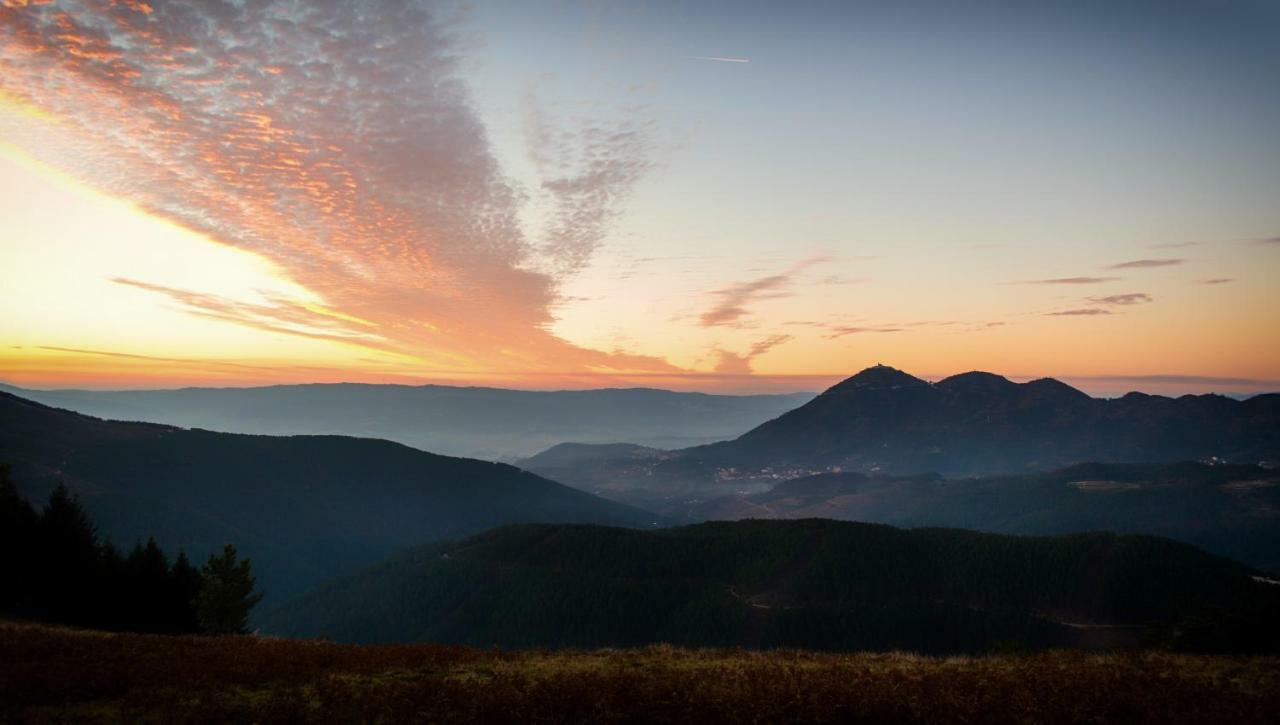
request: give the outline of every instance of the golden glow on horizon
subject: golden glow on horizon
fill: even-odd
[[[93,192],[69,176],[26,157],[12,147],[0,146],[0,218],[4,218],[7,240],[0,251],[5,277],[0,296],[4,348],[0,349],[0,371],[12,382],[99,384],[109,381],[128,384],[148,366],[176,365],[182,373],[166,372],[160,378],[199,380],[271,379],[271,367],[301,364],[354,365],[362,358],[388,363],[398,357],[351,344],[269,332],[194,315],[145,291],[113,280],[153,282],[256,305],[273,300],[288,300],[319,314],[366,325],[371,323],[326,307],[313,293],[287,279],[276,266],[257,255],[218,244],[171,222],[148,215],[130,203]],[[70,350],[111,352],[135,357],[76,354]],[[235,361],[259,361],[252,366]],[[191,363],[167,362],[190,358]]]
[[[970,310],[1009,321],[978,333],[952,324],[890,333],[860,332],[834,340],[801,335],[755,359],[755,375],[716,375],[696,330],[634,306],[582,305],[581,331],[609,330],[609,322],[632,322],[634,352],[668,356],[691,372],[668,374],[626,374],[605,370],[571,372],[425,369],[416,357],[346,343],[276,333],[201,316],[113,278],[150,281],[251,303],[286,299],[318,314],[372,328],[374,323],[329,307],[260,256],[222,245],[83,186],[69,176],[0,145],[0,209],[9,237],[0,252],[6,283],[0,291],[3,343],[0,353],[0,380],[38,387],[149,387],[351,381],[506,385],[537,388],[631,385],[730,391],[818,389],[863,366],[883,361],[930,378],[970,369],[985,369],[1023,378],[1044,374],[1082,378],[1115,374],[1160,375],[1171,371],[1269,380],[1277,378],[1275,340],[1257,333],[1256,318],[1226,313],[1252,308],[1265,319],[1271,291],[1244,285],[1207,291],[1231,304],[1206,306],[1202,298],[1171,295],[1163,305],[1142,310],[1141,322],[1115,315],[1106,320],[1007,316],[998,305],[1002,298],[981,301]],[[860,304],[870,313],[893,310],[892,299],[859,283],[821,294],[783,298],[760,305],[759,314],[778,325],[790,318],[812,316],[824,308]],[[1075,291],[1012,288],[1009,293],[1039,295],[1046,302],[1080,296]],[[684,345],[648,346],[674,329],[682,331]],[[746,347],[758,333],[750,327],[731,331]],[[1151,384],[1146,388],[1176,391],[1196,384]],[[611,339],[583,337],[578,343],[608,347]],[[708,300],[695,297],[680,303],[699,310]],[[1223,348],[1242,353],[1224,361]],[[1195,337],[1186,334],[1190,323],[1199,330]]]

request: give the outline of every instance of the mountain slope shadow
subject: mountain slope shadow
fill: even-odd
[[[607,501],[507,465],[435,455],[386,441],[332,436],[277,437],[218,433],[159,425],[106,421],[51,408],[0,392],[0,461],[10,462],[21,492],[39,502],[61,481],[78,493],[104,536],[125,547],[152,535],[168,551],[184,550],[197,561],[230,541],[252,560],[261,585],[272,599],[288,596],[334,576],[357,570],[404,546],[460,536],[517,521],[600,523],[627,526],[652,526],[658,519],[650,513]]]

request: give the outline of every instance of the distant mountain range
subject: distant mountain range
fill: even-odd
[[[441,454],[507,461],[528,456],[561,442],[611,443],[624,441],[659,448],[679,448],[730,438],[812,399],[813,393],[733,396],[646,389],[606,389],[575,391],[535,391],[431,385],[312,384],[240,388],[193,388],[137,391],[29,390],[0,384],[0,390],[42,403],[106,419],[152,422],[218,431],[275,435],[332,434],[385,439]]]
[[[1208,640],[1221,649],[1269,649],[1277,646],[1280,587],[1244,566],[1165,539],[1097,533],[1053,538],[1014,537],[941,529],[899,530],[887,526],[816,520],[723,522],[648,532],[594,526],[530,525],[506,527],[457,542],[414,548],[356,575],[330,583],[263,616],[266,632],[360,642],[424,641],[507,647],[616,647],[658,642],[705,646],[796,647],[825,650],[900,649],[942,653],[1166,641],[1181,645],[1198,628],[1213,631]]]
[[[578,491],[504,464],[435,455],[386,441],[334,436],[277,437],[220,433],[152,424],[105,421],[0,393],[0,463],[10,463],[21,492],[40,504],[60,481],[79,494],[102,534],[124,548],[153,535],[167,551],[185,550],[196,562],[230,542],[251,559],[260,584],[272,599],[290,596],[337,575],[353,572],[407,546],[466,535],[511,522],[581,522],[643,527],[657,523],[654,515]]]
[[[970,372],[930,383],[889,367],[876,365],[836,385],[804,405],[760,425],[733,440],[671,451],[641,446],[560,445],[519,463],[527,469],[599,494],[666,512],[731,493],[758,493],[788,479],[825,472],[850,472],[906,475],[930,472],[951,476],[1011,474],[1053,470],[1083,462],[1164,462],[1203,460],[1272,465],[1280,460],[1280,394],[1261,394],[1242,401],[1216,395],[1190,395],[1174,398],[1132,393],[1116,399],[1097,399],[1056,380],[1042,379],[1020,384],[990,373]]]

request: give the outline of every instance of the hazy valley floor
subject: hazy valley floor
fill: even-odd
[[[121,635],[0,622],[0,722],[699,722],[982,722],[986,723],[1127,722],[1280,722],[1280,658],[1187,656],[1153,652],[1104,655],[1068,652],[964,658],[929,658],[906,654],[818,654],[800,651],[695,650],[658,646],[632,650],[568,651],[505,651],[435,645],[363,646],[252,637],[213,638]]]

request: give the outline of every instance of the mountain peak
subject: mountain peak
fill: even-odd
[[[858,390],[879,390],[909,387],[928,386],[927,382],[892,367],[880,364],[865,369],[841,382],[829,389],[823,394],[847,392]]]
[[[999,391],[1016,390],[1017,384],[1000,375],[981,371],[971,371],[951,376],[940,381],[936,384],[939,388],[956,391],[990,393]]]
[[[1055,398],[1061,401],[1092,400],[1089,395],[1065,383],[1053,378],[1046,377],[1033,380],[1023,385],[1028,389],[1043,397]]]

